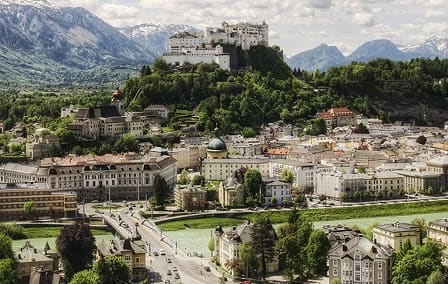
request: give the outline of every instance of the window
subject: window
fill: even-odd
[[[125,261],[128,262],[132,259],[131,258],[129,255],[125,255],[124,258]]]
[[[382,279],[382,273],[380,270],[378,273],[378,279]]]
[[[337,269],[333,269],[333,276],[337,276],[338,274],[338,270]]]
[[[378,262],[377,267],[379,268],[377,269],[382,269],[382,262]]]
[[[335,259],[333,261],[333,266],[337,266],[338,265],[338,261],[339,260]]]

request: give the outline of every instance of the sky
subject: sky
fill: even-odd
[[[311,49],[323,43],[337,46],[345,55],[353,51],[364,42],[375,39],[388,39],[397,44],[403,45],[418,44],[432,36],[448,37],[448,9],[447,0],[289,0],[216,0],[212,1],[204,0],[50,0],[53,4],[67,6],[84,7],[115,27],[133,26],[144,23],[169,24],[188,24],[200,29],[220,26],[223,21],[230,23],[246,22],[255,23],[267,22],[269,26],[269,35],[270,45],[279,45],[288,57],[300,52]]]

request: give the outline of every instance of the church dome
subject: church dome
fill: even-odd
[[[213,138],[209,141],[207,149],[213,151],[226,151],[227,149],[226,144],[219,135],[219,131],[218,128],[215,128],[215,137]]]
[[[208,144],[208,150],[221,151],[223,151],[227,149],[225,142],[220,138],[218,137],[210,140]]]

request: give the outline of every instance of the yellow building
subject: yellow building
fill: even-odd
[[[205,208],[206,202],[206,190],[199,186],[191,186],[193,185],[182,186],[178,185],[175,189],[174,193],[175,201],[177,207],[183,210],[201,210]]]
[[[237,205],[244,205],[244,186],[236,181],[236,179],[232,177],[228,177],[225,181],[220,182],[218,190],[219,202],[220,202],[222,206],[226,206],[233,205],[234,202],[236,206]]]
[[[407,223],[401,223],[397,221],[390,224],[377,225],[372,229],[374,243],[378,244],[384,247],[390,248],[396,251],[400,249],[401,244],[402,244],[407,240],[409,240],[412,246],[417,246],[421,244],[420,234],[420,230],[419,226]]]
[[[113,255],[121,257],[130,269],[133,281],[142,281],[147,278],[146,261],[146,255],[145,244],[138,233],[136,227],[136,233],[133,238],[129,238],[124,240],[118,240],[104,241],[100,242],[97,246],[97,254],[96,256],[97,260],[102,256],[111,256]]]

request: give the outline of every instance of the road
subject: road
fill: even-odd
[[[150,270],[154,283],[159,283],[168,280],[172,283],[192,283],[205,284],[218,283],[219,272],[215,271],[207,272],[204,270],[204,266],[207,266],[207,260],[196,257],[187,256],[181,251],[175,247],[171,247],[167,242],[161,240],[160,236],[151,225],[146,226],[141,224],[141,220],[129,215],[126,209],[122,209],[119,213],[121,220],[127,223],[130,231],[134,232],[137,224],[138,228],[138,231],[145,242],[149,243],[151,252],[147,259],[147,266]],[[174,279],[174,275],[167,275],[167,271],[170,270],[174,274],[173,268],[176,266],[181,279]],[[155,251],[159,252],[163,248],[166,253],[165,257],[161,255],[155,256],[153,252]],[[171,259],[172,263],[167,262],[167,258]],[[112,219],[113,221],[117,223],[117,219]]]

